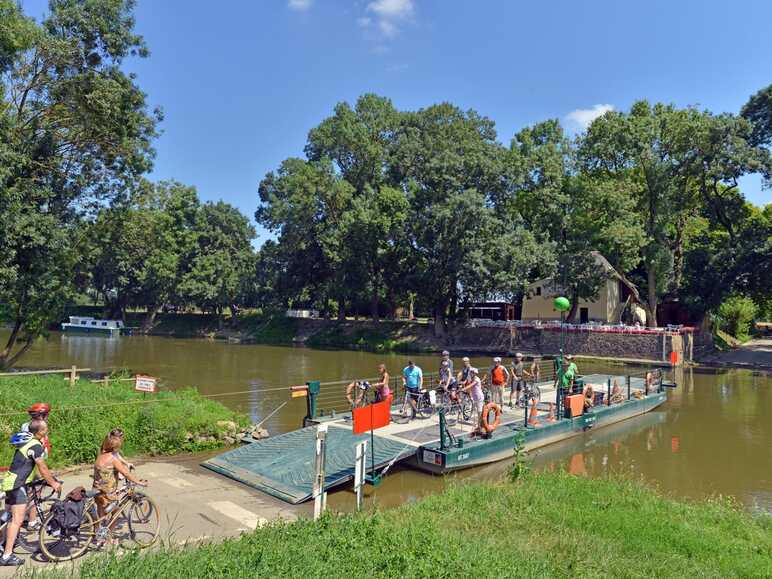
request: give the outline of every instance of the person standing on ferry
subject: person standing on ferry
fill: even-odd
[[[508,383],[509,377],[509,373],[503,364],[502,365],[500,356],[493,358],[493,365],[490,371],[490,378],[492,401],[500,406],[503,406],[503,388]]]

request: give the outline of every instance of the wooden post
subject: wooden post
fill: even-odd
[[[356,445],[355,472],[355,477],[354,486],[356,493],[356,505],[357,511],[361,511],[363,506],[363,490],[365,483],[366,459],[367,440],[364,440]]]
[[[77,378],[77,366],[73,365],[70,372],[69,383],[70,387],[73,387]]]
[[[326,446],[326,439],[328,424],[320,424],[317,428],[315,446],[315,474],[313,486],[314,506],[314,520],[319,519],[326,508],[326,493],[324,492],[325,470]]]

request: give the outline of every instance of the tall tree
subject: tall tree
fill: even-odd
[[[68,263],[67,256],[76,253],[73,236],[66,235],[83,213],[135,186],[141,174],[150,168],[152,155],[151,142],[160,113],[150,113],[133,76],[122,72],[121,65],[126,56],[148,54],[142,38],[133,32],[132,0],[53,0],[50,5],[50,14],[34,31],[30,45],[11,59],[8,73],[3,76],[4,150],[13,152],[0,177],[1,211],[12,208],[1,243],[0,254],[11,256],[10,270],[15,282],[4,289],[0,299],[11,307],[14,328],[5,347],[0,352],[0,368],[18,360],[17,340],[21,339],[23,352],[62,306],[50,302],[56,296],[66,297],[73,275],[61,267],[51,267],[43,277],[37,269],[41,263]],[[48,295],[44,303],[33,297]]]
[[[187,260],[187,270],[182,276],[177,293],[185,300],[195,304],[201,308],[216,313],[222,325],[224,308],[230,308],[234,316],[243,304],[244,290],[254,259],[251,242],[256,236],[255,230],[246,217],[235,207],[221,201],[216,203],[207,202],[199,209],[195,223],[196,244],[191,255]]]
[[[761,146],[772,147],[772,83],[753,95],[740,111],[741,116],[750,122],[752,126],[751,144],[755,146]]]

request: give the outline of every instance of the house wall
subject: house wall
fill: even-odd
[[[548,281],[533,283],[529,289],[530,297],[523,298],[522,319],[527,321],[532,320],[560,320],[560,313],[553,306],[553,301],[556,296]],[[619,287],[616,279],[608,279],[601,288],[595,301],[579,300],[578,308],[587,307],[590,320],[607,322],[612,320],[614,311],[619,302]],[[535,295],[536,286],[542,287],[542,296]],[[579,310],[577,310],[576,319],[579,320]]]

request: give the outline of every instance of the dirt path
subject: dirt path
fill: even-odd
[[[735,349],[725,352],[714,354],[705,360],[706,362],[739,367],[772,369],[772,338],[763,338],[750,341]]]
[[[199,466],[201,456],[185,456],[181,457],[137,461],[137,475],[150,481],[146,493],[155,500],[161,511],[161,526],[160,537],[165,544],[193,544],[204,541],[215,541],[238,536],[243,532],[252,530],[268,521],[278,519],[293,520],[303,513],[311,513],[310,505],[295,507],[209,471]],[[65,475],[58,475],[63,480],[65,493],[77,486],[91,487],[91,469],[87,468]],[[17,549],[16,553],[27,562],[22,568],[47,568],[53,565],[40,560],[40,556]],[[11,576],[16,570],[12,568],[0,567],[0,577]],[[94,556],[88,553],[83,557]]]

